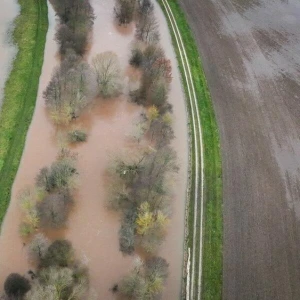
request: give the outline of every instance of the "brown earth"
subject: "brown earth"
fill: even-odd
[[[285,300],[300,299],[300,142],[299,137],[300,129],[300,3],[296,0],[226,0],[222,1],[210,0],[181,0],[182,6],[193,29],[202,58],[217,117],[221,135],[224,185],[224,277],[223,298],[230,300],[252,299]]]

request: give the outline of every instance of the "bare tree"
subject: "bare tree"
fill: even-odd
[[[168,275],[168,269],[169,265],[165,259],[161,257],[154,256],[145,260],[145,266],[146,276],[150,277],[154,276],[158,276],[164,279],[167,279]]]
[[[154,6],[151,0],[138,0],[138,12],[140,16],[139,17],[141,18],[153,13],[154,9]]]
[[[174,138],[175,137],[174,132],[172,126],[172,120],[169,113],[168,115],[168,113],[164,115],[161,115],[150,123],[149,126],[148,132],[151,139],[151,140],[156,142],[156,148],[159,149],[170,144],[170,143]]]
[[[58,300],[56,291],[54,287],[52,286],[46,285],[48,286],[43,286],[37,283],[35,283],[32,288],[26,295],[25,299],[28,300],[39,300],[43,299],[52,300]]]
[[[122,295],[130,299],[135,300],[151,300],[158,299],[163,290],[165,281],[167,277],[168,273],[168,265],[165,259],[158,257],[154,257],[138,265],[135,268],[130,274],[124,277],[120,284],[120,291]]]
[[[96,55],[92,60],[92,65],[98,87],[99,94],[104,98],[110,98],[118,96],[121,92],[122,88],[121,81],[121,71],[117,55],[112,52],[105,52]]]
[[[136,30],[136,38],[144,42],[149,43],[156,43],[158,42],[160,37],[159,35],[158,24],[156,19],[153,13],[149,13],[151,14],[146,15],[139,19],[137,23]]]
[[[73,143],[71,144],[85,142],[87,139],[87,134],[84,130],[76,129],[67,133],[67,136],[69,143]]]
[[[143,52],[143,62],[142,67],[143,65],[143,70],[146,71],[152,69],[153,69],[154,64],[159,60],[164,58],[165,56],[164,50],[158,45],[156,44],[150,44],[146,46]]]
[[[55,10],[61,21],[61,25],[57,32],[56,39],[60,47],[60,52],[63,56],[69,49],[73,49],[77,54],[82,55],[85,53],[88,41],[90,31],[95,17],[94,14],[93,9],[88,0],[53,0],[52,2]]]
[[[50,242],[42,233],[38,233],[40,234],[35,235],[28,247],[28,257],[30,261],[35,263],[39,263],[40,261],[45,255],[47,251],[50,244]]]
[[[119,233],[119,239],[120,251],[124,254],[129,254],[129,255],[133,253],[135,249],[135,232],[136,224],[135,226],[136,213],[134,209],[127,209],[124,213],[124,214],[121,226]]]
[[[68,60],[55,70],[51,80],[44,93],[44,97],[46,101],[47,108],[49,109],[51,117],[56,124],[66,124],[79,116],[88,103],[90,91],[90,69],[87,63],[82,62],[78,62],[78,59],[73,63],[77,65],[70,68],[70,60]]]
[[[59,157],[50,167],[45,167],[40,170],[40,172],[36,178],[36,185],[40,188],[49,193],[57,191],[67,190],[76,186],[76,181],[78,173],[76,167],[76,157],[70,153],[63,157]]]
[[[65,226],[66,224],[70,209],[70,203],[72,198],[69,193],[54,193],[44,197],[43,201],[39,202],[37,206],[38,214],[40,221],[40,226],[43,228],[59,228]]]
[[[81,299],[87,291],[88,286],[87,284],[87,280],[81,280],[76,282],[74,270],[69,268],[50,267],[42,270],[39,274],[38,281],[34,285],[32,291],[29,292],[26,299],[43,299],[42,297],[48,297],[44,299],[49,299],[59,300],[63,299],[70,300],[77,300]]]
[[[140,87],[136,90],[131,92],[131,100],[136,103],[145,106],[155,105],[162,114],[168,111],[171,111],[172,107],[167,100],[169,91],[169,87],[172,77],[172,72],[170,60],[167,60],[162,49],[156,45],[148,45],[144,50],[143,51],[139,45],[133,47],[131,60],[133,61],[132,64],[139,65],[143,70]]]
[[[134,17],[135,8],[136,2],[136,0],[116,0],[116,4],[114,10],[115,16],[119,23],[119,25],[126,25],[132,22]]]

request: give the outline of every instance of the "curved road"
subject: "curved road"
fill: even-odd
[[[227,300],[300,300],[300,294],[300,60],[300,1],[293,0],[180,0],[182,7],[186,13],[195,35],[202,58],[214,104],[221,134],[224,184],[224,275],[223,298]]]
[[[193,225],[194,229],[192,234],[193,236],[193,245],[192,249],[188,249],[189,253],[189,261],[187,267],[187,277],[186,296],[187,300],[192,299],[196,299],[200,300],[201,296],[202,270],[202,253],[203,239],[204,193],[204,153],[202,127],[201,122],[199,109],[194,84],[186,51],[177,22],[169,5],[166,0],[162,0],[162,2],[166,11],[166,15],[171,25],[171,29],[174,35],[179,54],[183,69],[183,79],[186,84],[188,93],[187,101],[189,101],[191,109],[190,114],[193,131],[192,144],[191,142],[192,150],[195,155],[195,165],[194,163],[195,172],[191,172],[196,176],[191,176],[190,181],[194,189],[193,191],[194,199],[191,200],[194,202]],[[197,264],[196,255],[199,255],[199,261]],[[198,279],[196,279],[196,272],[198,275]],[[198,239],[197,234],[199,237],[199,242],[197,242]]]

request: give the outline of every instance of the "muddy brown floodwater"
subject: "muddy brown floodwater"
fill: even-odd
[[[105,103],[97,107],[98,113],[94,111],[89,116],[92,121],[90,134],[88,142],[78,149],[79,155],[79,171],[81,175],[80,201],[76,204],[76,211],[71,218],[67,238],[72,241],[80,256],[87,264],[90,272],[91,284],[97,291],[99,296],[103,299],[114,299],[113,294],[108,290],[132,269],[134,257],[124,257],[119,250],[118,233],[120,226],[120,219],[119,215],[109,212],[105,207],[107,187],[105,183],[105,172],[114,155],[120,153],[127,144],[127,135],[132,132],[132,125],[140,113],[140,108],[128,103],[123,97],[111,103]],[[160,10],[156,5],[157,15],[161,27],[162,43],[168,57],[172,59],[173,71],[173,80],[170,95],[170,100],[174,107],[174,127],[177,138],[173,145],[177,150],[181,169],[177,177],[176,194],[173,205],[173,213],[166,241],[163,245],[159,254],[167,259],[170,264],[170,274],[163,299],[180,299],[183,251],[185,194],[187,173],[187,123],[183,96],[174,52],[171,46],[171,41],[166,23]],[[114,1],[108,0],[92,0],[91,3],[94,8],[96,17],[92,45],[90,53],[90,59],[99,52],[112,51],[117,54],[124,69],[128,66],[128,60],[130,53],[130,44],[134,38],[134,28],[130,27],[126,30],[121,30],[113,24],[113,9]]]
[[[48,83],[51,78],[53,67],[56,63],[55,55],[57,50],[56,44],[54,40],[55,28],[55,15],[50,5],[48,14],[49,20],[49,29],[47,35],[47,39],[45,47],[44,62],[40,79],[38,95],[34,116],[28,132],[25,146],[22,158],[12,191],[12,196],[10,204],[3,223],[0,239],[0,286],[2,291],[2,286],[5,279],[11,272],[18,272],[23,273],[29,269],[26,257],[26,247],[23,246],[23,242],[19,236],[18,229],[21,219],[21,215],[17,199],[18,192],[34,183],[34,179],[40,168],[51,163],[55,158],[57,150],[51,139],[54,129],[52,125],[48,120],[46,116],[44,102],[42,94]]]
[[[0,49],[1,47],[0,56],[0,109],[2,103],[3,91],[5,83],[10,71],[12,61],[17,51],[16,47],[11,43],[10,33],[12,29],[13,22],[19,12],[19,8],[17,0],[0,0]]]
[[[98,299],[112,299],[116,298],[109,289],[131,270],[134,264],[135,256],[123,256],[119,250],[118,233],[120,226],[120,216],[107,210],[105,205],[107,196],[107,187],[105,173],[114,156],[122,152],[130,144],[128,136],[132,132],[134,123],[140,114],[142,108],[128,102],[124,95],[116,99],[107,101],[96,100],[94,105],[79,119],[77,124],[87,129],[89,134],[88,142],[74,148],[78,155],[78,168],[80,175],[80,185],[76,194],[76,206],[70,217],[65,235],[73,244],[78,256],[89,268],[91,285],[98,292]],[[0,243],[0,284],[11,271],[23,272],[28,269],[25,253],[26,249],[18,235],[18,226],[20,222],[20,212],[15,198],[19,190],[34,182],[34,178],[40,168],[51,163],[55,158],[58,148],[54,138],[54,127],[49,121],[45,112],[45,107],[42,93],[50,79],[53,67],[56,63],[55,54],[57,48],[53,40],[53,33],[54,16],[52,9],[49,9],[49,16],[52,24],[48,33],[44,64],[39,89],[38,101],[32,123],[27,138],[26,144],[21,163],[13,189],[12,200],[4,222]],[[167,259],[170,265],[170,273],[163,299],[180,299],[182,269],[184,230],[184,216],[188,158],[186,110],[176,61],[166,23],[162,13],[159,8],[155,6],[161,29],[162,43],[168,57],[172,60],[173,70],[173,81],[171,85],[170,100],[174,107],[174,129],[177,138],[174,142],[174,147],[178,153],[180,171],[177,177],[176,187],[172,211],[172,218],[166,240],[161,249],[159,254]],[[126,74],[130,52],[130,44],[134,38],[134,26],[121,30],[113,23],[113,8],[114,2],[110,0],[92,0],[91,3],[94,8],[96,17],[90,51],[88,55],[89,61],[95,54],[105,51],[113,51],[119,56],[124,72],[125,82],[130,81]],[[17,263],[8,263],[13,261]]]

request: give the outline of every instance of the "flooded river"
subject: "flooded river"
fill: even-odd
[[[21,190],[34,183],[34,179],[40,168],[52,162],[55,158],[57,150],[53,143],[51,138],[54,131],[52,124],[47,120],[44,102],[42,94],[48,83],[51,78],[53,66],[57,63],[55,57],[57,47],[54,40],[55,28],[55,13],[49,4],[49,29],[47,35],[47,39],[45,47],[44,62],[40,79],[38,95],[35,111],[32,122],[27,135],[26,143],[21,162],[13,187],[12,193],[12,197],[10,205],[3,223],[0,239],[0,282],[1,286],[7,276],[12,272],[18,272],[23,273],[29,269],[26,256],[26,247],[24,247],[23,242],[19,236],[18,228],[20,223],[21,215],[17,199],[17,195]]]
[[[98,299],[115,299],[110,289],[117,282],[133,267],[134,256],[125,257],[119,250],[118,233],[120,226],[120,216],[106,209],[107,187],[105,172],[113,158],[129,145],[128,135],[132,132],[133,124],[138,118],[142,108],[128,102],[125,95],[116,99],[107,101],[96,100],[89,110],[76,122],[88,132],[88,142],[75,148],[78,155],[78,168],[80,175],[80,184],[76,197],[76,203],[74,211],[71,215],[65,237],[72,242],[79,258],[89,267],[91,286],[95,288],[98,294]],[[48,33],[45,57],[35,114],[27,137],[27,141],[22,160],[14,186],[12,200],[3,227],[0,243],[0,285],[10,272],[23,272],[28,269],[25,254],[26,250],[18,236],[18,227],[20,220],[20,214],[16,199],[17,192],[28,184],[33,184],[35,176],[40,168],[51,163],[54,159],[58,148],[54,138],[54,127],[47,118],[42,93],[50,79],[53,67],[56,63],[55,55],[57,47],[53,39],[54,33],[53,28],[55,16],[49,6],[49,17],[51,25]],[[180,171],[177,178],[175,196],[172,209],[173,213],[167,238],[159,254],[167,259],[170,265],[170,274],[163,299],[180,299],[182,269],[184,226],[184,216],[188,153],[187,140],[187,122],[183,95],[176,61],[166,23],[161,11],[156,7],[161,29],[162,43],[168,58],[171,58],[173,67],[173,80],[171,86],[170,101],[174,107],[174,126],[176,137],[174,145],[178,153],[180,167]],[[89,61],[95,54],[105,51],[113,51],[119,56],[124,73],[125,82],[129,81],[127,69],[130,50],[130,44],[134,38],[134,27],[129,27],[125,30],[120,30],[113,22],[113,8],[114,2],[110,0],[92,0],[90,4],[94,7],[96,18],[94,26],[93,38],[88,56]],[[5,262],[16,261],[13,266]]]
[[[0,108],[2,103],[3,93],[4,86],[10,71],[12,61],[17,52],[16,48],[11,42],[10,33],[12,29],[13,22],[19,12],[19,7],[16,0],[0,0],[0,8],[1,6],[0,15],[0,49],[1,47],[0,56]]]

